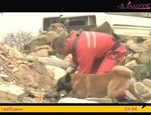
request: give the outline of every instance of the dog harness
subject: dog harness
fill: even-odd
[[[121,41],[120,37],[116,34],[114,32],[113,37],[114,42],[115,40],[115,44],[110,48],[112,49],[108,49],[114,51],[115,50],[120,46],[121,42]],[[77,37],[74,39],[72,47],[72,55],[75,56],[76,56],[76,49],[79,37],[82,31],[83,30],[79,30],[77,34]],[[88,39],[88,34],[87,37]],[[87,34],[87,33],[86,32],[86,34]],[[89,47],[89,44],[88,45]]]

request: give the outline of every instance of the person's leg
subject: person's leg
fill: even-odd
[[[125,53],[118,52],[114,51],[115,52],[112,51],[111,51],[107,52],[107,54],[105,56],[105,57],[102,62],[99,66],[98,71],[97,69],[97,74],[102,74],[110,72],[113,68],[113,67],[117,65],[124,59],[125,55]]]
[[[101,74],[110,72],[113,68],[115,66],[122,62],[123,62],[124,59],[126,54],[126,49],[123,45],[122,43],[120,47],[119,47],[114,51],[111,50],[106,53],[103,60],[102,61],[102,62],[99,66],[98,71],[97,69],[97,74]]]
[[[108,53],[106,54],[104,59],[100,65],[97,71],[97,74],[102,74],[110,72],[113,68],[113,67],[117,65],[123,61],[126,54],[126,49],[124,52],[123,48],[124,49],[122,45],[121,48],[120,46],[117,50],[113,51],[106,52]],[[118,101],[123,102],[133,102],[133,100],[128,97],[125,91],[123,91],[117,98]],[[123,49],[123,53],[122,51]]]

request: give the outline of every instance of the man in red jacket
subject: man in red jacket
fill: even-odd
[[[107,34],[98,32],[94,32],[82,31],[79,35],[76,35],[78,34],[73,32],[70,37],[66,39],[64,38],[58,37],[54,40],[52,44],[52,48],[59,54],[63,56],[67,56],[68,54],[72,54],[73,58],[72,61],[66,71],[67,72],[69,73],[78,68],[78,72],[82,74],[89,74],[94,73],[99,74],[103,74],[108,72],[111,71],[114,66],[122,62],[126,54],[126,50],[125,46],[121,43],[119,37],[114,34],[114,36]],[[127,98],[126,93],[123,93],[117,98],[122,101],[124,100],[128,101],[131,99]]]

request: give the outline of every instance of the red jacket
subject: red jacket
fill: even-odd
[[[112,40],[112,36],[104,33],[92,32],[83,31],[80,35],[79,38],[76,48],[76,57],[73,57],[73,59],[71,63],[71,65],[75,65],[79,66],[79,73],[88,74],[91,72],[92,67],[94,60],[100,58],[105,55],[105,54],[114,44],[115,43],[113,39]],[[67,39],[68,43],[68,49],[71,54],[72,52],[72,48],[73,42],[76,37],[76,33],[72,33],[72,35]],[[122,49],[121,50],[122,52]]]

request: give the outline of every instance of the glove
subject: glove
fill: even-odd
[[[76,68],[75,68],[71,66],[69,66],[66,71],[66,75],[68,73],[73,73],[71,72],[75,71]]]

